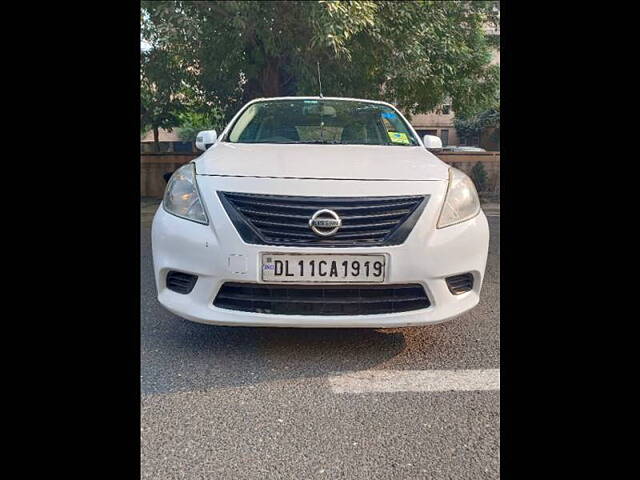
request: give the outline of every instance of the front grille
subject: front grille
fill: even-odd
[[[238,283],[224,283],[214,301],[214,306],[225,309],[259,313],[290,315],[365,315],[395,313],[423,309],[431,305],[423,287],[418,284],[355,286],[348,285],[330,286],[300,285],[293,286],[285,285]]]
[[[404,242],[423,210],[430,196],[350,197],[319,197],[270,195],[224,192],[218,192],[221,201],[231,219],[243,240],[251,244],[330,247],[398,245]],[[333,210],[341,219],[342,225],[334,235],[326,237],[315,235],[309,225],[309,221],[314,213],[323,209]]]
[[[197,280],[197,276],[181,272],[174,271],[170,271],[167,275],[166,280],[166,284],[167,288],[178,293],[187,294],[191,292]]]
[[[470,291],[473,287],[473,275],[470,273],[463,274],[449,277],[445,278],[449,289],[452,294],[456,295]]]

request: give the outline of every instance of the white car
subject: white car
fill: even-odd
[[[239,111],[218,138],[214,130],[199,133],[196,146],[207,151],[176,171],[169,181],[163,201],[155,215],[152,228],[153,263],[159,302],[168,310],[191,321],[219,325],[297,327],[400,327],[432,324],[448,320],[474,307],[479,301],[487,257],[489,228],[472,181],[462,172],[448,166],[430,153],[409,123],[396,108],[385,102],[343,98],[287,97],[252,100]]]

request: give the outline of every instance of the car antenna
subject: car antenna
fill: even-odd
[[[319,97],[322,98],[323,98],[322,91],[321,81],[320,70],[319,61],[317,61],[318,80],[319,84]]]

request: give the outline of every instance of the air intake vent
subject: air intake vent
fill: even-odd
[[[219,308],[249,312],[288,315],[366,315],[396,313],[428,308],[430,304],[423,287],[418,284],[354,286],[347,285],[331,286],[299,285],[294,286],[284,285],[237,283],[224,283],[214,301],[214,305]]]
[[[464,293],[473,289],[473,275],[469,273],[459,275],[453,276],[446,278],[447,285],[452,294],[456,295]]]
[[[404,242],[421,214],[430,196],[347,197],[321,197],[266,195],[242,193],[218,192],[221,201],[240,235],[245,242],[253,244],[328,247],[396,245]],[[336,213],[340,219],[340,226],[335,233],[329,236],[318,235],[311,230],[309,222],[314,213],[324,209],[329,209]]]
[[[185,273],[175,271],[171,271],[167,273],[166,284],[167,288],[178,293],[185,294],[190,293],[193,289],[197,280],[197,276]]]

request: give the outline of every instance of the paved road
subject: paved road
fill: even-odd
[[[471,312],[450,322],[430,327],[385,330],[279,329],[239,328],[206,326],[185,321],[164,310],[156,301],[151,262],[149,216],[143,217],[141,298],[142,478],[165,479],[330,479],[499,479],[499,390],[397,391],[365,393],[341,393],[333,387],[330,378],[364,370],[377,370],[385,378],[400,370],[409,375],[414,371],[498,369],[500,340],[499,299],[500,217],[489,217],[492,241],[481,303]]]

